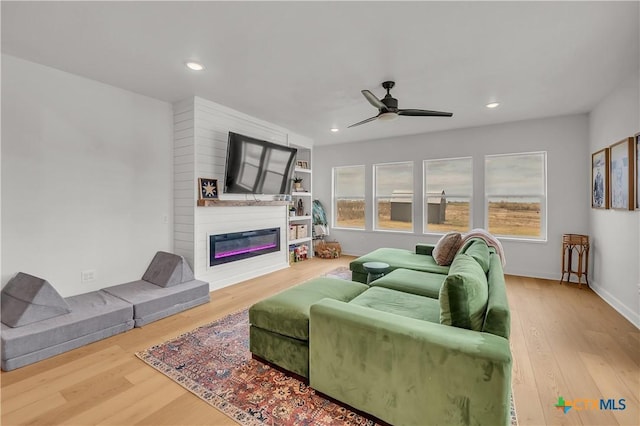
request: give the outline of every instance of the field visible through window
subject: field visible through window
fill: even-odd
[[[541,220],[540,203],[534,202],[499,202],[489,202],[489,210],[488,231],[495,235],[504,235],[539,238],[541,234]],[[447,202],[444,223],[428,223],[428,231],[439,232],[457,231],[463,233],[469,231],[469,217],[470,211],[468,202]],[[336,227],[365,229],[365,200],[338,200],[337,207]],[[378,229],[384,229],[409,231],[413,229],[412,222],[405,220],[391,220],[391,203],[382,201],[378,205]]]

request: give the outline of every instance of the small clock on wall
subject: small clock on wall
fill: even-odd
[[[217,179],[201,178],[198,179],[199,191],[199,199],[203,200],[210,199],[217,199],[218,197]]]

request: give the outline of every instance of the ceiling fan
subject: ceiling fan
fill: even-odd
[[[380,100],[368,90],[362,90],[361,92],[371,105],[379,109],[378,115],[348,126],[349,128],[364,124],[376,120],[392,120],[400,116],[430,116],[451,117],[453,114],[449,112],[434,111],[417,109],[398,109],[398,103],[397,99],[392,97],[389,90],[394,87],[395,82],[391,81],[386,81],[382,83],[382,87],[387,90],[387,94]]]

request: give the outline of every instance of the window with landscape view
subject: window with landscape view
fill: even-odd
[[[332,226],[342,228],[365,229],[365,166],[359,166],[333,167],[333,197],[334,222]]]
[[[375,195],[374,206],[375,230],[408,231],[413,231],[413,162],[400,162],[398,163],[387,163],[374,165],[374,187]]]
[[[424,206],[424,232],[447,232],[451,231],[466,232],[470,231],[473,182],[473,166],[471,157],[446,159],[428,160],[423,161],[424,185],[425,192],[423,200]]]
[[[546,239],[546,152],[530,153],[485,156],[485,175],[486,223],[489,232],[496,235],[521,238]]]

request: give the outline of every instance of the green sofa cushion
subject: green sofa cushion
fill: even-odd
[[[490,255],[489,249],[485,241],[479,238],[472,238],[465,243],[459,251],[459,253],[463,253],[468,255],[474,258],[482,268],[485,274],[489,271],[489,253]]]
[[[378,287],[382,287],[404,292],[437,299],[439,296],[440,289],[447,275],[427,272],[423,272],[400,268],[392,271],[383,277],[372,282],[370,286]]]
[[[308,341],[309,325],[309,308],[314,303],[325,298],[347,302],[369,288],[367,285],[335,278],[322,277],[316,278],[288,289],[255,304],[249,309],[249,320],[252,325],[269,331],[301,340]]]
[[[441,266],[436,263],[433,257],[429,255],[417,254],[409,250],[393,248],[379,248],[369,253],[354,260],[350,264],[350,270],[356,274],[363,274],[366,278],[366,272],[364,269],[363,264],[367,262],[384,262],[390,265],[390,270],[401,268],[427,272],[431,272],[443,274],[447,274],[449,270],[449,266]]]
[[[402,292],[381,287],[372,287],[349,302],[349,304],[362,306],[406,317],[437,323],[439,322],[440,308],[438,301],[435,299]]]
[[[492,253],[490,256],[490,270],[488,276],[488,287],[489,297],[483,331],[509,339],[510,333],[510,313],[507,296],[505,280],[500,258],[498,254]]]
[[[440,308],[440,323],[478,331],[482,330],[488,299],[488,288],[487,279],[482,268],[475,259],[466,254],[458,254],[451,265],[450,273],[445,280],[439,294]]]

